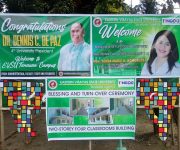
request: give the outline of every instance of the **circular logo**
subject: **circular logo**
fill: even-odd
[[[94,26],[96,27],[100,27],[102,23],[102,22],[101,18],[98,17],[94,19],[93,22]]]
[[[50,80],[48,84],[51,89],[55,89],[57,86],[57,82],[54,80]]]

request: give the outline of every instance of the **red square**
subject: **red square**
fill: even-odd
[[[22,92],[18,92],[17,94],[18,96],[22,96]]]
[[[158,100],[158,105],[160,106],[164,105],[164,101],[162,100]]]
[[[149,109],[150,107],[149,106],[145,106],[145,109]]]
[[[17,95],[17,92],[13,92],[13,97],[17,97],[18,93]]]
[[[36,110],[40,110],[42,108],[39,106],[34,106],[35,111]]]
[[[19,118],[17,121],[18,124],[21,124],[22,122],[21,118],[20,120]]]
[[[145,80],[144,79],[140,79],[140,82],[144,82]]]
[[[40,92],[40,96],[42,97],[44,93]]]
[[[25,131],[25,128],[20,128],[20,131],[21,133]]]
[[[37,136],[37,134],[34,130],[33,132],[32,130],[31,135],[33,137]]]
[[[159,133],[163,133],[164,132],[164,128],[159,128]]]
[[[25,106],[28,105],[28,100],[21,100],[21,105]]]
[[[168,109],[172,109],[172,105],[168,105]]]
[[[154,119],[153,123],[154,121],[154,123],[158,123],[158,119]]]

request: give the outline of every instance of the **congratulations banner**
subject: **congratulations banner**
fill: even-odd
[[[95,76],[145,76],[149,75],[160,76],[180,76],[180,61],[179,56],[180,50],[180,17],[175,15],[171,16],[170,15],[152,16],[143,15],[139,16],[124,16],[111,16],[93,16],[92,21],[92,28],[93,32],[92,36],[93,58],[93,72]]]
[[[46,108],[47,112],[46,117],[47,124],[48,140],[55,140],[90,139],[134,139],[135,135],[136,111],[135,98],[136,94],[135,89],[135,79],[131,78],[77,78],[72,79],[64,78],[59,79],[55,78],[47,78],[47,103]]]
[[[53,15],[55,16],[45,15],[17,15],[7,14],[5,15],[0,15],[0,35],[1,53],[0,60],[1,76],[49,76],[80,75],[85,74],[86,76],[90,74],[90,50],[89,46],[90,42],[90,17],[86,16],[61,16]],[[76,42],[73,55],[70,53],[70,49],[72,49],[74,41]],[[69,67],[72,60],[74,65],[75,66]],[[83,60],[85,62],[79,68],[79,64],[82,64]],[[77,49],[76,54],[74,51]],[[88,50],[83,50],[86,48]],[[68,57],[68,62],[66,61]],[[81,45],[79,46],[79,42]],[[81,47],[85,47],[84,49]]]

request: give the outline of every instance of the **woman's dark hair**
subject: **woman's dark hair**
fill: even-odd
[[[155,50],[154,46],[157,40],[160,36],[165,35],[169,41],[171,46],[171,50],[169,54],[168,55],[168,60],[167,58],[168,64],[168,71],[166,72],[170,72],[173,68],[175,66],[175,62],[178,61],[179,57],[178,50],[177,42],[175,37],[173,33],[171,31],[165,30],[161,30],[163,31],[158,32],[155,36],[153,41],[150,53],[150,56],[147,62],[147,67],[150,74],[154,74],[152,73],[152,69],[151,66],[154,60],[157,56],[156,49]]]

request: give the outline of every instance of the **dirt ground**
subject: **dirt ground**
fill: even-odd
[[[26,144],[25,139],[25,134],[23,133],[17,133],[16,130],[16,125],[14,125],[13,120],[11,116],[9,111],[4,111],[5,133],[5,140],[4,144],[0,144],[1,148],[0,149],[3,150],[90,150],[89,144],[90,146],[90,141],[85,140],[77,141],[50,141],[48,142],[47,138],[46,129],[45,114],[45,110],[41,110],[43,111],[38,115],[36,117],[33,121],[33,124],[34,128],[37,132],[37,137],[35,137],[31,138],[31,142],[30,144]],[[145,113],[144,109],[139,109],[137,110],[137,114],[136,135],[135,140],[123,140],[123,146],[128,150],[178,150],[178,147],[177,126],[173,123],[175,134],[174,144],[172,141],[172,135],[170,134],[167,141],[166,142],[162,142],[159,138],[159,137],[154,135],[151,121],[148,119]],[[91,140],[91,150],[117,150],[117,144],[120,142],[117,140],[93,140],[92,142]]]

